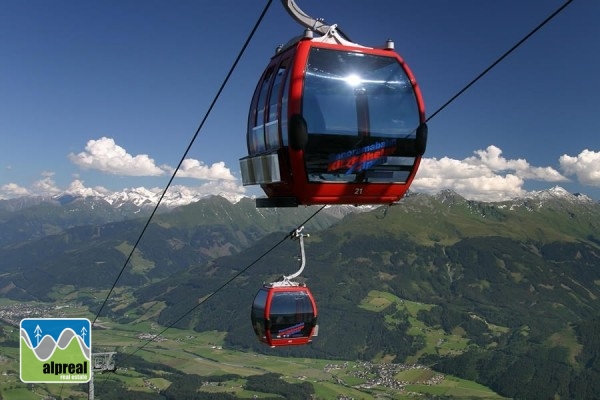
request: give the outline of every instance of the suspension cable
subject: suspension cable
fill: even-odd
[[[280,240],[271,247],[228,280],[221,285],[211,293],[205,297],[197,304],[182,315],[166,327],[159,333],[151,338],[133,352],[128,355],[128,357],[134,354],[156,339],[165,332],[174,326],[180,321],[222,290],[232,282],[273,251],[286,240],[294,236],[298,230],[312,219],[324,209],[327,205],[323,205],[317,210],[295,229],[281,238]]]
[[[104,301],[97,313],[92,323],[94,324],[105,306],[117,283],[131,259],[151,221],[176,175],[208,117],[239,61],[245,50],[271,4],[273,0],[269,0],[229,71],[208,109],[198,128],[189,143],[158,201],[130,252],[111,288]],[[567,0],[563,5],[556,10],[490,65],[454,95],[425,120],[428,122],[460,96],[522,44],[526,41],[546,24],[566,8],[574,0]]]
[[[561,6],[520,40],[477,76],[459,91],[427,118],[427,122],[434,117],[460,96],[481,78],[521,45],[546,24],[566,8],[573,0],[568,0]]]
[[[323,205],[296,228],[284,236],[276,243],[253,261],[224,283],[200,301],[198,303],[175,320],[158,333],[150,338],[144,343],[138,347],[132,352],[126,355],[124,359],[119,362],[123,362],[148,345],[157,339],[168,330],[174,326],[226,287],[232,282],[273,251],[285,241],[286,239],[291,238],[306,224],[324,209],[327,205]],[[103,384],[107,381],[108,377],[101,383]]]
[[[250,33],[221,85],[188,145],[162,193],[136,241],[122,267],[106,297],[100,308],[97,312],[92,324],[93,325],[96,321],[116,286],[116,285],[126,268],[158,209],[162,201],[173,181],[176,175],[205,123],[233,72],[251,40],[263,19],[273,0],[268,0],[263,10]]]
[[[502,61],[509,54],[515,49],[529,38],[544,25],[564,9],[564,8],[574,0],[569,0],[554,12],[539,25],[522,39],[514,46],[491,65],[487,68],[449,100],[426,120],[428,121],[433,118],[455,99],[461,95],[483,76]],[[230,279],[214,291],[201,302],[185,313],[173,323],[171,324],[157,335],[131,354],[133,354],[145,346],[196,309],[202,304],[212,297],[234,280],[267,255],[287,239],[290,235],[287,235],[268,250]],[[326,206],[322,206],[304,222],[298,226],[301,227],[323,210]]]
[[[293,234],[297,230],[293,230],[291,233],[286,235],[270,248],[232,277],[207,296],[201,301],[178,318],[166,327],[159,333],[148,340],[131,353],[126,356],[125,360],[141,350],[194,311],[240,276],[247,271],[259,261],[265,257],[280,245]],[[460,96],[482,77],[497,65],[518,47],[522,44],[548,22],[566,8],[573,0],[567,0],[560,8],[555,11],[534,29],[525,36],[468,84],[453,96],[430,116],[427,119],[428,122],[444,109],[453,101]],[[320,208],[301,224],[299,225],[297,229],[304,225],[321,212],[326,207],[325,205]],[[267,5],[255,27],[252,32],[253,34],[269,6],[272,0],[269,0]]]

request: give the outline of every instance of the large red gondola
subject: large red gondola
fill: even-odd
[[[383,49],[364,47],[345,40],[332,25],[323,36],[312,38],[312,32],[280,49],[268,64],[255,90],[249,113],[247,135],[248,156],[240,160],[243,185],[260,184],[268,198],[257,199],[257,206],[273,207],[321,204],[390,204],[402,198],[413,180],[426,147],[427,133],[423,100],[414,76],[404,61],[393,49],[391,42]]]
[[[305,285],[289,286],[278,286],[274,284],[265,284],[258,292],[254,299],[251,314],[252,325],[257,338],[262,342],[274,347],[280,346],[303,345],[311,342],[317,332],[317,309],[315,301],[309,289]]]

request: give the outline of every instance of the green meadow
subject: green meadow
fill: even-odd
[[[141,318],[127,324],[121,324],[105,319],[98,320],[93,329],[92,336],[94,352],[117,351],[120,360],[114,373],[95,373],[96,388],[100,382],[119,382],[129,390],[158,394],[172,385],[171,368],[186,374],[205,376],[217,376],[229,374],[234,378],[218,383],[202,385],[199,390],[205,392],[220,392],[234,394],[239,398],[271,398],[273,394],[244,390],[247,377],[272,373],[280,374],[282,379],[289,383],[308,382],[314,387],[316,399],[331,399],[340,396],[369,400],[378,398],[405,399],[412,398],[416,395],[438,395],[484,399],[501,399],[498,395],[486,388],[471,382],[440,374],[428,368],[409,369],[396,374],[393,378],[407,385],[402,388],[394,388],[369,383],[369,377],[361,373],[367,370],[365,363],[353,361],[335,361],[319,359],[280,357],[275,349],[268,355],[229,349],[224,346],[225,333],[216,331],[198,332],[171,328],[165,331],[163,327],[147,319]],[[11,332],[0,345],[5,355],[0,361],[0,393],[4,399],[14,399],[25,400],[59,396],[81,398],[87,396],[87,384],[51,384],[23,383],[19,378],[19,349],[14,347],[4,350],[4,344],[18,343],[18,330],[4,325],[4,333]],[[408,314],[414,329],[431,330],[415,318],[417,311],[431,306],[402,300],[383,292],[373,292],[363,302],[362,307],[382,310],[391,306],[404,308]],[[453,346],[460,347],[464,339],[447,335],[432,330],[425,335],[432,348],[440,347],[439,339],[444,338],[447,349]],[[152,365],[152,375],[148,376],[148,371],[129,366],[132,360],[140,358]],[[70,307],[65,310],[71,316],[88,317],[84,308]],[[422,383],[436,376],[441,377],[434,385]],[[148,304],[143,307],[155,308],[158,304]],[[103,398],[97,393],[96,398]]]

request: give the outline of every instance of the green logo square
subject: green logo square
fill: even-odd
[[[88,319],[80,318],[26,318],[20,322],[20,379],[26,383],[84,383],[89,381],[91,377],[91,324]]]

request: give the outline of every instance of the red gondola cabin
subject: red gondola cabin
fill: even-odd
[[[400,200],[408,189],[416,173],[426,146],[427,130],[423,100],[415,79],[405,62],[393,49],[391,42],[383,49],[365,47],[346,41],[334,40],[327,36],[316,38],[308,35],[279,50],[269,63],[258,84],[253,97],[248,118],[247,138],[248,156],[240,160],[243,185],[261,185],[268,198],[257,199],[258,207],[276,207],[321,204],[389,204]]]
[[[291,286],[278,286],[274,284],[265,284],[258,292],[254,299],[251,314],[252,325],[257,338],[271,347],[297,345],[303,345],[311,342],[317,331],[317,309],[315,301],[309,289],[305,285]]]

